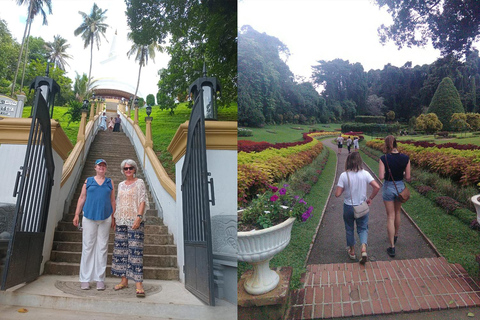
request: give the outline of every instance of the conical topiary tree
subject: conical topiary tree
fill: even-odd
[[[463,113],[465,112],[458,92],[452,81],[449,77],[445,77],[440,83],[433,97],[428,110],[428,113],[435,113],[443,125],[443,130],[452,130],[451,126],[450,121],[452,114],[457,113]]]

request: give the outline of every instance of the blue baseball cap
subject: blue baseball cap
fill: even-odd
[[[95,161],[95,165],[99,165],[101,163],[105,163],[103,164],[107,165],[106,161],[103,159],[98,159]]]

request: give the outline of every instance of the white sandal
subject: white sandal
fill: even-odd
[[[351,260],[356,260],[356,256],[355,252],[352,256],[350,249],[351,248],[347,246],[346,249],[348,255]]]

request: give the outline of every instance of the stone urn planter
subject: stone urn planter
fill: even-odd
[[[475,207],[477,215],[477,222],[480,223],[480,194],[477,194],[471,198],[471,200]]]
[[[270,228],[237,233],[238,245],[238,260],[246,262],[253,266],[253,274],[245,280],[244,287],[247,293],[254,295],[258,295],[266,293],[274,289],[279,284],[279,275],[274,271],[269,268],[269,262],[276,254],[280,252],[287,246],[290,241],[292,228],[293,224],[296,219],[292,217],[281,223]]]

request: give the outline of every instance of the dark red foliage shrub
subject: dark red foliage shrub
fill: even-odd
[[[480,225],[477,220],[478,219],[473,219],[475,220],[472,220],[469,227],[474,230],[480,231]]]
[[[451,213],[457,209],[461,207],[460,203],[453,199],[453,198],[446,196],[440,196],[435,199],[435,201],[436,203],[447,211],[447,213]]]
[[[314,141],[312,137],[308,136],[308,133],[303,133],[303,141],[284,143],[279,143],[273,144],[266,142],[257,142],[245,140],[238,140],[237,143],[238,148],[238,152],[244,152],[248,153],[253,152],[260,152],[269,148],[281,149],[309,143],[309,142]]]
[[[409,144],[426,148],[432,147],[436,147],[440,149],[443,148],[452,148],[460,150],[480,150],[480,146],[475,145],[471,144],[461,144],[450,142],[449,143],[437,144],[429,142],[423,141],[417,141],[408,140],[404,141],[401,141],[401,143]]]
[[[429,186],[424,185],[420,185],[416,187],[417,191],[422,195],[426,195],[428,192],[434,190]]]

